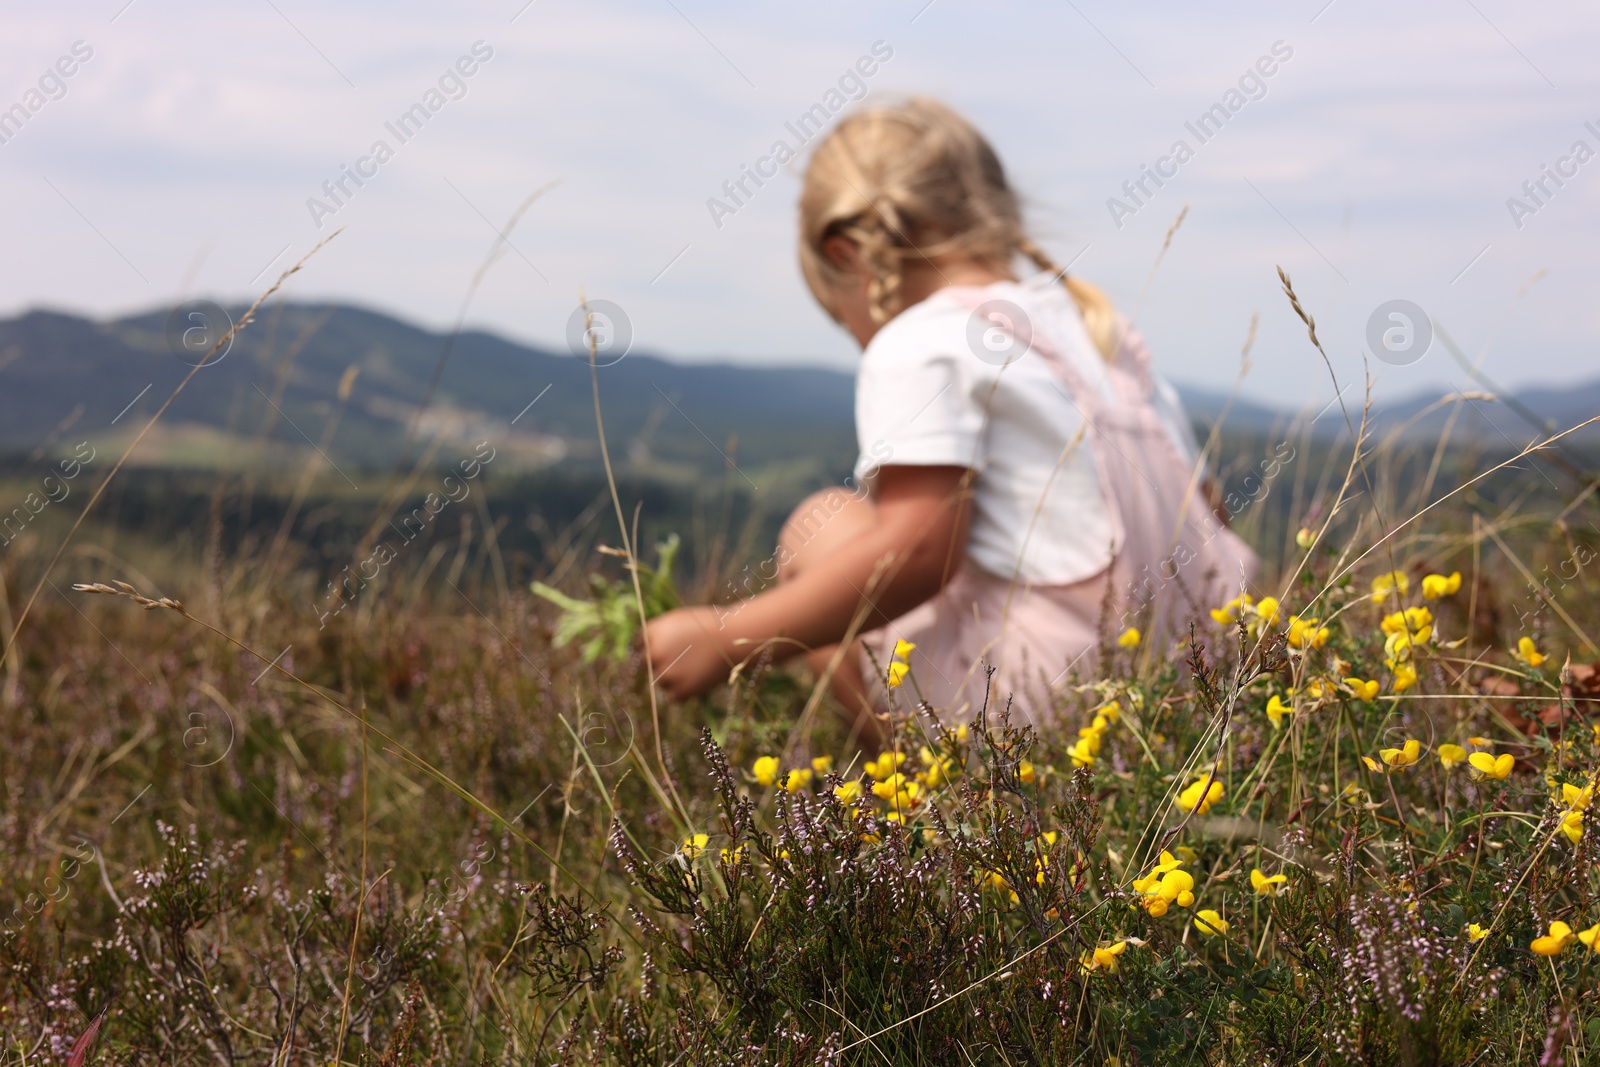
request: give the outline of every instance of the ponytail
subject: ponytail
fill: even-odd
[[[1075,303],[1090,338],[1103,359],[1108,363],[1114,360],[1122,338],[1116,310],[1107,296],[1098,287],[1059,268],[1046,252],[1024,235],[1018,238],[1016,250],[1041,269],[1058,277]]]

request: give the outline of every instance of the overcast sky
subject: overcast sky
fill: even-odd
[[[1573,148],[1600,149],[1600,98],[1593,92],[1600,14],[1591,5],[1452,0],[1199,4],[956,0],[730,5],[698,0],[312,3],[308,0],[98,0],[0,3],[0,110],[20,103],[28,116],[0,147],[0,196],[5,206],[0,315],[44,305],[103,317],[170,304],[185,295],[248,299],[334,227],[346,228],[287,288],[295,299],[352,301],[447,329],[496,231],[530,192],[559,181],[525,216],[467,312],[468,323],[556,347],[581,290],[626,309],[640,350],[680,359],[852,365],[854,346],[812,303],[796,268],[793,232],[798,163],[717,220],[706,202],[780,140],[797,143],[786,125],[827,97],[862,56],[892,52],[862,84],[868,102],[911,92],[935,94],[968,115],[992,138],[1027,201],[1040,242],[1137,316],[1170,378],[1226,387],[1254,311],[1262,316],[1247,393],[1290,405],[1329,395],[1326,374],[1278,288],[1274,266],[1287,268],[1343,380],[1359,376],[1367,322],[1377,306],[1400,297],[1422,306],[1492,376],[1509,385],[1567,382],[1599,376],[1600,301],[1594,300],[1600,162]],[[1440,343],[1409,367],[1372,363],[1383,396],[1465,382]],[[1182,141],[1194,152],[1163,185],[1137,203],[1120,189]],[[1225,126],[1202,142],[1188,126],[1215,104],[1234,105]],[[429,101],[438,107],[403,143],[385,124]],[[336,203],[321,187],[357,165],[371,175]],[[1191,211],[1140,302],[1167,228],[1187,202]],[[1548,168],[1568,174],[1532,199],[1522,188]],[[381,139],[393,158],[362,163]],[[1109,197],[1134,210],[1114,220]]]

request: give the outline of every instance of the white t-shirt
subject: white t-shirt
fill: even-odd
[[[887,322],[866,346],[857,374],[855,413],[860,454],[854,474],[869,486],[878,467],[949,465],[975,468],[967,553],[973,563],[994,575],[1045,584],[1067,584],[1095,576],[1110,562],[1114,531],[1087,435],[1062,459],[1063,452],[1078,433],[1083,420],[1060,377],[1036,350],[1007,362],[983,346],[982,329],[970,329],[975,312],[949,295],[937,293]],[[1024,311],[1033,332],[1075,366],[1086,383],[1107,391],[1106,365],[1089,337],[1072,297],[1048,271],[1020,283],[998,282],[986,287],[983,298],[1009,301]],[[1152,404],[1182,456],[1191,463],[1199,456],[1189,422],[1171,385],[1156,376]]]

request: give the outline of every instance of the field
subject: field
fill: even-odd
[[[160,1064],[1583,1063],[1600,1059],[1600,836],[1586,826],[1600,755],[1597,483],[1555,446],[1529,454],[1366,434],[1356,406],[1342,445],[1314,439],[1303,419],[1270,436],[1218,434],[1227,506],[1268,564],[1254,599],[1225,606],[1175,650],[1107,632],[1103,675],[1079,678],[1054,708],[1012,706],[1002,692],[970,720],[918,703],[914,676],[895,689],[891,751],[852,752],[830,702],[801,670],[755,661],[719,696],[682,706],[656,699],[632,635],[646,599],[726,597],[804,486],[755,501],[730,480],[697,494],[640,476],[518,479],[484,471],[466,500],[405,535],[373,532],[408,513],[451,468],[418,464],[381,493],[299,492],[293,476],[128,470],[52,567],[90,488],[46,508],[0,555],[0,625],[9,634],[40,589],[0,671],[4,803],[0,818],[0,1064]],[[534,579],[604,605],[595,628],[528,589]],[[628,556],[650,567],[668,533],[685,539],[671,582],[643,569],[637,599]],[[4,479],[7,499],[28,494],[38,469],[18,460]]]

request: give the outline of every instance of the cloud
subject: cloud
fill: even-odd
[[[0,154],[0,194],[13,209],[0,312],[44,304],[110,314],[173,299],[198,260],[194,291],[239,298],[267,284],[263,268],[286,244],[296,256],[318,237],[304,204],[480,38],[496,57],[336,218],[348,231],[291,285],[298,298],[351,298],[440,326],[452,320],[470,275],[521,198],[553,178],[562,183],[529,213],[476,299],[470,321],[530,341],[557,345],[580,288],[629,308],[641,348],[679,357],[850,364],[852,345],[812,304],[797,274],[793,243],[795,167],[717,230],[703,204],[879,38],[896,49],[867,98],[930,91],[969,113],[998,144],[1044,239],[1064,262],[1089,245],[1077,267],[1131,309],[1143,290],[1167,226],[1186,201],[1192,212],[1138,311],[1159,359],[1175,377],[1202,382],[1230,378],[1251,312],[1264,315],[1250,393],[1303,400],[1314,357],[1276,288],[1275,266],[1291,269],[1343,375],[1359,375],[1365,316],[1382,300],[1402,296],[1428,307],[1470,351],[1501,330],[1485,366],[1512,384],[1589,373],[1600,324],[1587,308],[1591,209],[1600,191],[1600,168],[1582,174],[1519,232],[1508,221],[1503,201],[1596,118],[1589,72],[1600,16],[1574,3],[1533,10],[1491,3],[1423,8],[1339,0],[1311,22],[1321,3],[1208,9],[1168,2],[1150,7],[1032,2],[848,5],[831,0],[791,10],[723,10],[704,2],[583,4],[501,3],[232,6],[143,2],[93,11],[39,9],[9,16],[0,65],[27,75],[80,38],[95,45],[96,60]],[[1104,202],[1279,39],[1295,48],[1294,60],[1122,231],[1109,224]],[[1410,368],[1383,368],[1383,389],[1453,381],[1459,372],[1436,354]],[[1514,295],[1539,268],[1551,275],[1519,303]]]

